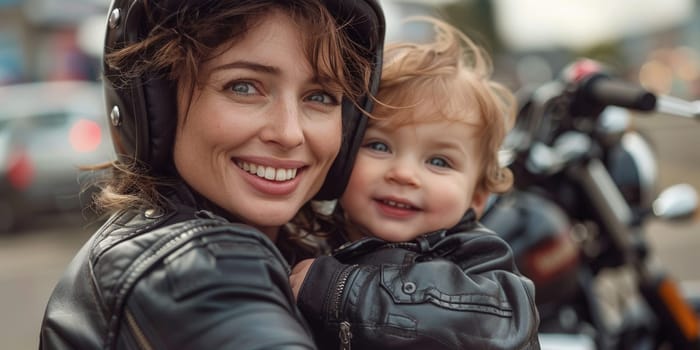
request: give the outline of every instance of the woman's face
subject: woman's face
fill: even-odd
[[[292,218],[303,204],[312,198],[320,188],[329,169],[340,148],[341,136],[341,92],[322,85],[308,61],[302,46],[302,34],[289,17],[280,11],[273,11],[250,30],[244,38],[231,46],[225,46],[220,53],[200,66],[200,81],[191,97],[187,84],[180,84],[178,95],[178,126],[174,149],[174,162],[179,173],[192,188],[243,222],[258,228],[274,239],[278,228]]]

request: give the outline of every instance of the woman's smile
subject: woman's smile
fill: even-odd
[[[238,167],[249,173],[268,180],[277,181],[287,181],[295,178],[299,169],[300,168],[275,168],[271,166],[266,166],[258,164],[246,162],[239,160],[235,160]]]
[[[292,194],[298,187],[301,181],[304,167],[301,162],[293,162],[300,165],[265,165],[261,163],[270,163],[269,161],[265,162],[260,161],[256,162],[248,160],[234,159],[234,162],[239,170],[242,170],[242,178],[257,192],[264,196],[284,196]]]

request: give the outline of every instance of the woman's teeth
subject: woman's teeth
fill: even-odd
[[[279,168],[275,168],[267,166],[257,165],[252,163],[237,161],[236,163],[240,168],[249,173],[268,180],[281,181],[287,181],[292,179],[296,177],[297,172],[297,168],[289,169]]]

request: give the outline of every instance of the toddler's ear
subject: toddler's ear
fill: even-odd
[[[477,218],[480,218],[483,213],[490,193],[484,189],[476,189],[472,197],[471,207],[475,210]]]

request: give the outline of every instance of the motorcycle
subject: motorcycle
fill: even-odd
[[[645,223],[650,219],[685,220],[697,210],[697,194],[691,186],[684,184],[675,185],[656,193],[656,160],[648,138],[641,132],[630,127],[631,118],[658,113],[700,119],[697,104],[667,96],[656,95],[642,88],[619,79],[597,62],[584,59],[565,67],[559,79],[518,92],[519,110],[516,125],[506,139],[503,152],[505,162],[514,173],[514,189],[508,193],[492,197],[480,221],[511,243],[519,269],[536,285],[536,301],[541,320],[540,333],[543,348],[553,341],[552,348],[564,348],[566,342],[579,345],[565,348],[599,349],[700,349],[700,318],[692,300],[682,294],[673,277],[654,261],[644,234]]]

